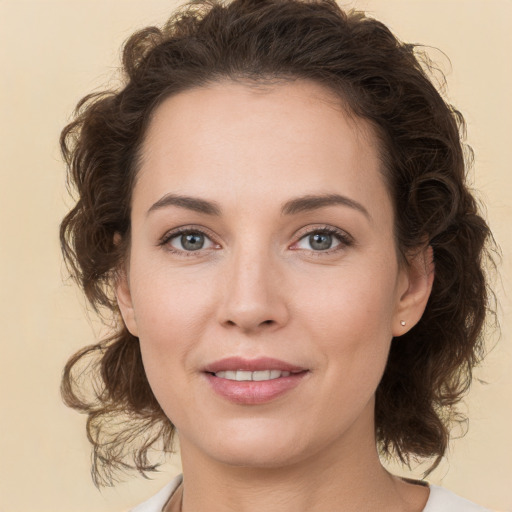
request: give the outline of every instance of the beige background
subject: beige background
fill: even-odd
[[[96,339],[100,327],[85,317],[81,298],[70,283],[64,283],[56,230],[69,202],[64,189],[64,173],[57,145],[58,136],[79,97],[109,80],[117,65],[121,43],[136,29],[148,24],[163,22],[177,1],[165,0],[0,0],[0,234],[0,314],[2,320],[0,454],[0,512],[44,512],[121,511],[150,495],[180,469],[177,457],[154,482],[137,477],[117,487],[98,492],[91,483],[89,472],[89,448],[84,433],[84,418],[62,406],[59,396],[60,372],[69,354]],[[476,152],[475,184],[488,208],[488,217],[503,251],[502,284],[496,288],[501,299],[502,338],[477,375],[489,384],[475,383],[466,402],[471,418],[469,435],[452,443],[447,459],[429,479],[482,504],[502,510],[512,510],[512,303],[510,297],[512,290],[512,203],[510,196],[512,185],[512,102],[510,92],[512,80],[512,2],[508,0],[363,0],[350,4],[369,11],[388,24],[403,40],[437,46],[451,58],[451,63],[438,51],[430,53],[448,75],[449,98],[463,111],[469,124],[469,140]]]

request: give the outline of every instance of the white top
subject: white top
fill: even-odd
[[[434,485],[429,485],[430,491],[429,498],[423,512],[491,512],[490,509],[484,508],[456,495],[450,491]],[[182,481],[182,475],[179,475],[166,486],[156,494],[146,501],[131,510],[131,512],[161,512],[173,493]]]

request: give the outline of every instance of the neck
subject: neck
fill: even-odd
[[[235,510],[242,512],[259,512],[263,510],[279,510],[283,512],[323,512],[327,510],[381,512],[422,512],[428,497],[428,488],[407,483],[389,474],[382,466],[377,453],[372,422],[371,427],[361,432],[361,425],[355,425],[344,436],[307,457],[291,463],[267,467],[234,466],[212,459],[197,451],[192,443],[180,437],[184,479],[183,512],[206,510],[210,512],[225,512]]]

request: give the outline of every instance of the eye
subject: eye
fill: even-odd
[[[176,253],[191,253],[215,247],[216,245],[205,232],[197,229],[184,228],[182,229],[175,230],[165,235],[159,244],[166,247],[170,251]]]
[[[344,232],[338,229],[330,227],[324,227],[324,228],[312,230],[305,235],[301,237],[294,248],[318,252],[334,252],[350,245],[353,243],[351,237]]]

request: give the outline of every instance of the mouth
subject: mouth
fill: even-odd
[[[219,395],[233,403],[243,405],[254,405],[267,403],[281,396],[297,387],[310,372],[308,369],[279,360],[271,358],[260,358],[252,360],[237,357],[233,357],[217,361],[207,366],[203,370],[212,389]]]
[[[221,371],[211,374],[217,377],[239,382],[246,381],[266,381],[289,376],[293,372],[277,370],[265,370],[255,371],[238,370],[234,371]],[[300,373],[299,371],[294,373]]]

